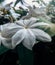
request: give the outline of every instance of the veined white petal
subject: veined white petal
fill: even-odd
[[[2,27],[3,29],[7,29],[5,28],[10,29],[16,28],[20,29],[24,27],[20,26],[19,26],[15,23],[6,23],[8,24],[4,24]]]
[[[31,29],[31,30],[35,35],[37,39],[38,40],[46,42],[51,42],[51,39],[50,35],[49,35],[45,32],[43,30],[37,29]]]
[[[12,13],[12,15],[15,19],[18,18],[19,18],[20,14],[14,13]]]
[[[31,16],[30,21],[33,21],[31,23],[33,24],[34,23],[38,20],[40,19],[38,18],[32,17]]]
[[[1,29],[2,25],[0,25],[0,31],[1,33]]]
[[[5,38],[2,40],[2,44],[6,47],[10,49],[13,49],[11,41],[11,38],[7,38],[9,39]]]
[[[0,35],[0,44],[1,46],[2,38],[1,33]]]
[[[1,37],[0,39],[0,46],[1,44]]]
[[[23,26],[28,26],[28,27],[34,23],[38,20],[39,20],[39,19],[32,17],[28,20],[28,19],[17,21],[16,22],[18,25]]]
[[[2,36],[6,38],[10,38],[16,33],[18,29],[12,29],[10,30],[6,29],[2,31],[1,34]]]
[[[18,26],[18,25],[13,23],[11,24],[12,23],[4,25],[3,26],[1,31],[1,35],[6,38],[10,38],[19,30],[24,28],[22,26]]]
[[[0,32],[0,44],[1,46],[2,42],[5,38],[2,37]]]
[[[20,20],[15,22],[17,23],[15,24],[18,24],[20,26],[24,26],[24,20]]]
[[[36,40],[36,37],[34,33],[33,35],[33,33],[29,28],[28,31],[31,35],[33,38],[34,41],[35,39],[35,43],[32,44],[32,48],[36,43],[40,42]]]
[[[12,38],[12,46],[13,48],[17,46],[16,45],[20,44],[24,38],[23,31],[24,33],[24,29],[20,30],[17,32],[16,33]]]
[[[31,17],[30,19],[31,21],[35,21],[39,20],[39,18]]]
[[[31,50],[32,50],[33,45],[36,43],[35,36],[34,35],[30,30],[26,30],[26,32],[24,32],[25,36],[24,40],[23,41],[23,45],[27,48]]]
[[[29,26],[30,22],[30,20],[26,20],[26,19],[24,21],[23,20],[24,26]]]
[[[30,26],[30,28],[34,28],[38,26],[50,26],[48,23],[40,22],[36,23],[34,23],[34,24]]]
[[[35,23],[38,22],[36,21],[40,19],[32,17],[31,17],[29,21],[29,27]]]

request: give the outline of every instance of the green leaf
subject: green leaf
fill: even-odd
[[[43,17],[39,17],[41,21],[47,23],[52,23],[49,21]]]
[[[55,6],[55,1],[53,0],[49,3]]]
[[[20,1],[23,5],[23,0],[16,0],[15,4],[13,5],[16,6]]]
[[[16,47],[17,52],[19,57],[20,63],[22,65],[33,65],[33,51],[31,51],[22,45],[22,43]]]
[[[0,55],[8,51],[9,49],[3,46],[0,46]]]
[[[0,0],[0,4],[1,3],[5,0]]]

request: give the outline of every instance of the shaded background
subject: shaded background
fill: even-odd
[[[34,65],[55,65],[55,36],[53,37],[52,38],[52,42],[48,43],[46,43],[40,42],[33,47],[34,57]]]

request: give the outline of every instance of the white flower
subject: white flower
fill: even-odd
[[[27,6],[28,10],[29,8],[29,13],[25,16],[24,16],[20,19],[28,19],[32,17],[37,17],[35,18],[39,17],[37,18],[42,17],[46,19],[49,20],[52,19],[50,17],[46,15],[46,8],[42,7],[44,8],[40,7],[41,8],[37,7],[33,8],[31,6]]]
[[[39,23],[41,22],[36,22],[37,19],[33,18],[28,19],[30,20],[20,20],[15,22],[17,23],[11,23],[3,25],[3,27],[1,31],[2,36],[6,38],[7,40],[2,41],[5,46],[9,48],[10,46],[10,48],[14,48],[19,44],[22,42],[23,45],[27,48],[31,50],[32,50],[33,45],[36,43],[38,43],[38,41],[49,42],[51,41],[51,37],[45,32],[42,30],[37,28],[37,26],[44,26],[42,25],[46,26],[44,25],[49,26],[49,24],[43,22]]]

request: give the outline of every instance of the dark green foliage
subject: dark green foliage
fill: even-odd
[[[54,23],[55,23],[55,0],[51,0],[49,3],[48,9],[46,10],[48,10],[47,15],[50,15],[51,17],[51,22]]]
[[[20,1],[23,5],[23,0],[16,0],[15,5],[13,6],[16,6]]]
[[[0,55],[1,55],[9,50],[10,49],[8,49],[2,45],[1,47],[0,45]]]
[[[21,10],[16,10],[14,11],[18,14],[20,14],[20,18],[19,19],[22,17],[27,15],[28,11],[27,11],[23,9],[19,9]]]
[[[51,20],[52,23],[55,23],[55,17],[52,17]]]
[[[4,17],[5,16],[0,16],[0,25],[2,25],[10,22],[10,20],[9,19]]]
[[[55,0],[53,0],[49,3],[55,6]]]
[[[21,44],[16,47],[18,48],[16,48],[19,56],[20,64],[23,65],[33,65],[33,52],[26,48]]]
[[[1,3],[5,0],[0,0],[0,4]]]

